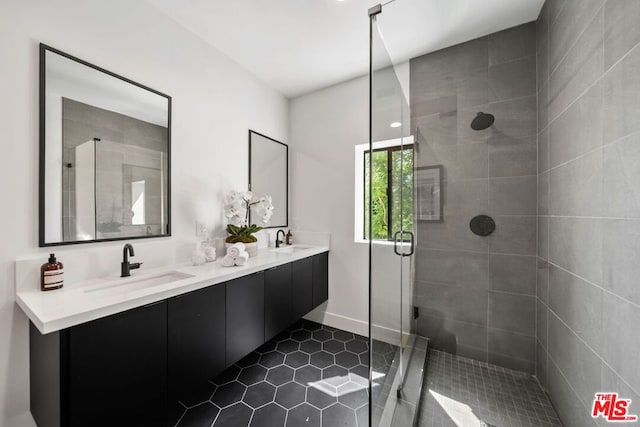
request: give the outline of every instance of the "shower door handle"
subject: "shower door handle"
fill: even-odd
[[[413,232],[404,230],[399,230],[394,233],[394,250],[395,254],[399,256],[404,257],[410,256],[414,254],[414,243],[415,237]],[[403,236],[407,234],[410,238],[410,250],[408,253],[400,252],[398,250],[398,236]]]

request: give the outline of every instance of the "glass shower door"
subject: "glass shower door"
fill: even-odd
[[[417,411],[425,351],[415,351],[417,344],[422,345],[416,337],[417,326],[413,308],[414,202],[414,179],[413,166],[414,142],[410,127],[410,112],[403,80],[388,54],[379,26],[381,7],[370,10],[371,51],[370,76],[370,148],[365,154],[365,234],[369,240],[370,264],[369,286],[370,296],[370,411],[372,426],[398,425],[398,418],[409,419]],[[422,360],[414,361],[414,355],[422,353]]]

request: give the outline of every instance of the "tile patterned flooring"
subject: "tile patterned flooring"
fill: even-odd
[[[212,381],[210,397],[196,405],[188,407],[176,427],[226,427],[230,426],[301,427],[323,426],[330,427],[346,426],[363,427],[368,426],[368,353],[369,347],[367,338],[309,321],[302,320],[229,368]],[[383,370],[387,364],[383,357],[374,361]]]
[[[367,338],[312,322],[302,320],[223,372],[211,382],[211,387],[197,404],[185,406],[183,415],[175,427],[321,427],[368,427],[368,361],[369,347]],[[527,374],[460,357],[435,350],[430,350],[419,421],[419,427],[554,427],[562,425],[548,399],[534,378]],[[390,393],[389,380],[397,368],[394,363],[398,347],[374,341],[373,357],[374,371],[387,374],[375,381],[377,386],[374,390],[374,419],[378,419],[386,396]]]
[[[462,426],[477,427],[486,426],[509,427],[553,427],[562,425],[548,398],[535,379],[528,374],[499,367],[435,350],[430,350],[425,384],[423,392],[419,427],[451,427]]]

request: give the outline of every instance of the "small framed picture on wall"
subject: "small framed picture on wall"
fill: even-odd
[[[436,165],[434,166],[424,166],[416,168],[416,184],[417,221],[442,221],[442,192],[441,187],[442,165]]]

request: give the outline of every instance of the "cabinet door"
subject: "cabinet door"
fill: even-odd
[[[313,256],[313,308],[328,300],[328,252]]]
[[[292,306],[292,276],[291,263],[269,269],[265,273],[265,341],[269,340],[293,323]]]
[[[72,427],[130,426],[143,427],[167,426],[167,302],[163,301],[73,327],[69,331],[69,385],[69,420]]]
[[[226,297],[226,363],[228,367],[264,343],[264,273],[260,272],[252,275],[240,278],[227,282]]]
[[[298,320],[313,309],[313,272],[312,268],[313,264],[312,257],[292,262],[292,288],[293,310],[293,321]]]
[[[170,418],[175,425],[183,410],[178,403],[179,400],[188,407],[207,399],[211,393],[211,385],[208,381],[213,378],[225,368],[225,295],[226,284],[220,284],[168,299],[168,354],[169,406]]]

